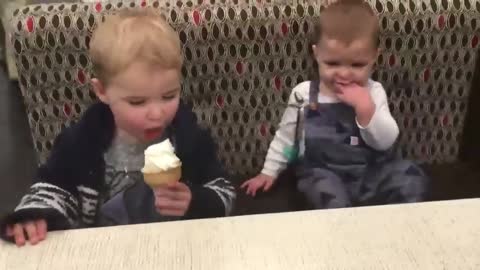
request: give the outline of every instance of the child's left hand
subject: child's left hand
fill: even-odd
[[[357,84],[348,84],[346,85],[342,84],[336,84],[336,94],[339,100],[350,106],[354,108],[357,115],[357,119],[360,125],[364,126],[368,125],[375,112],[375,105],[368,89]]]
[[[159,214],[166,216],[184,216],[189,208],[191,202],[192,196],[190,188],[182,182],[177,182],[163,186],[152,188],[155,196],[155,206]]]

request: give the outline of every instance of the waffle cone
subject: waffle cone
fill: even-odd
[[[159,186],[175,182],[180,180],[181,176],[181,166],[161,172],[157,173],[144,173],[144,179],[145,183],[151,187]]]

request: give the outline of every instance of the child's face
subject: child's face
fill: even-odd
[[[365,87],[367,83],[378,55],[378,50],[373,44],[372,40],[368,38],[360,39],[355,40],[348,45],[341,41],[330,39],[324,37],[317,44],[312,47],[317,62],[319,67],[319,74],[321,83],[334,93],[337,89],[336,85],[346,85],[354,83]]]
[[[160,137],[163,133],[165,129],[172,121],[177,111],[180,97],[180,72],[175,69],[165,69],[158,66],[154,66],[141,62],[136,62],[131,65],[124,71],[115,76],[104,89],[102,85],[98,80],[93,80],[94,89],[101,101],[109,105],[112,111],[117,129],[117,132],[125,133],[130,137],[137,142],[150,142]]]

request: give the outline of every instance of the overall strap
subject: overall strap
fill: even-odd
[[[295,125],[295,132],[294,143],[292,147],[290,148],[284,149],[284,154],[287,158],[289,164],[296,161],[298,157],[299,152],[300,140],[302,130],[300,128],[300,124],[302,113],[302,108],[305,106],[303,105],[305,101],[303,97],[301,96],[296,92],[294,93],[295,103],[296,104],[290,104],[287,106],[296,108],[297,112],[297,115]]]
[[[319,87],[319,82],[317,81],[312,81],[310,82],[309,97],[309,108],[312,110],[316,110],[318,109],[318,105]]]

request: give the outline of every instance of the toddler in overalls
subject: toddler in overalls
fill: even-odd
[[[426,190],[427,178],[423,171],[412,162],[398,159],[394,145],[399,133],[398,125],[390,112],[385,91],[380,83],[369,79],[379,52],[379,30],[378,19],[369,5],[362,0],[339,0],[322,11],[316,26],[313,53],[319,68],[319,80],[300,83],[292,91],[289,102],[273,141],[271,142],[262,172],[242,185],[248,195],[255,196],[258,190],[268,191],[283,170],[290,164],[295,164],[298,188],[313,206],[318,209],[396,203],[417,202],[424,199]]]

